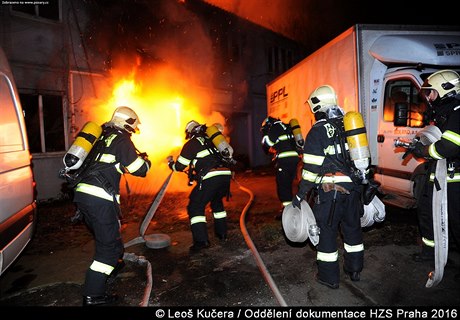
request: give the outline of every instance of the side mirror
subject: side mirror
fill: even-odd
[[[408,103],[404,102],[399,102],[401,103],[395,103],[394,114],[393,122],[394,126],[407,126],[408,120]]]

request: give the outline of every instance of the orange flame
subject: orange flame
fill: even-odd
[[[112,114],[113,110],[119,106],[129,106],[138,114],[140,122],[140,134],[132,134],[132,140],[139,152],[147,152],[152,166],[146,178],[140,178],[126,175],[130,191],[137,194],[153,194],[158,191],[162,183],[171,171],[167,166],[166,158],[171,155],[176,159],[185,141],[185,126],[191,119],[209,125],[215,122],[225,123],[222,115],[216,112],[211,111],[209,98],[205,91],[199,89],[189,81],[170,68],[165,67],[139,76],[133,71],[127,76],[117,76],[115,71],[113,76],[115,81],[106,101],[99,101],[91,109],[91,117],[94,121],[102,123],[110,120],[107,116]],[[169,189],[180,191],[189,191],[186,174],[177,172],[171,181]],[[122,191],[127,189],[121,183]]]

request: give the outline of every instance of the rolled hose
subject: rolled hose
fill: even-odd
[[[310,238],[311,243],[316,246],[319,241],[319,234],[318,230],[316,226],[316,220],[312,211],[308,203],[304,199],[301,203],[301,209],[294,207],[292,203],[286,206],[283,211],[282,218],[282,222],[283,228],[287,238],[291,241],[296,242],[303,242]]]

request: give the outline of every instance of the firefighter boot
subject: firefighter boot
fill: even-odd
[[[189,252],[193,254],[193,253],[197,253],[201,251],[203,249],[209,248],[210,246],[210,245],[209,241],[197,241],[189,248]]]
[[[321,279],[320,279],[318,274],[316,274],[315,279],[316,281],[322,285],[326,286],[332,289],[337,289],[339,288],[339,284],[337,283],[330,283]]]
[[[118,296],[114,294],[104,294],[106,295],[98,296],[84,296],[83,299],[83,306],[93,306],[106,305],[110,305],[117,301],[118,300]]]
[[[352,272],[348,271],[344,268],[343,270],[346,275],[349,276],[350,280],[356,282],[356,281],[360,281],[360,272],[354,271],[356,272]]]

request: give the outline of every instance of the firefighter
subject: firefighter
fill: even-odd
[[[93,147],[95,154],[94,158],[87,160],[91,162],[82,176],[74,191],[74,201],[79,212],[83,214],[84,220],[93,234],[96,246],[93,260],[87,271],[83,291],[83,306],[89,306],[114,303],[118,296],[114,294],[108,294],[106,281],[123,265],[124,246],[121,238],[120,227],[120,190],[119,185],[122,174],[126,173],[145,178],[151,164],[145,153],[139,155],[136,148],[131,140],[131,134],[138,131],[139,117],[130,107],[122,106],[115,109],[110,121],[102,125],[102,133],[98,141]]]
[[[421,91],[427,100],[433,115],[434,125],[439,128],[442,133],[441,139],[429,145],[424,145],[420,142],[416,143],[412,152],[415,157],[427,159],[426,182],[423,187],[423,192],[417,204],[420,234],[422,239],[422,247],[420,252],[413,255],[414,260],[418,262],[425,261],[434,261],[434,239],[433,226],[432,203],[433,188],[435,184],[435,171],[437,160],[446,159],[447,171],[447,201],[448,225],[451,237],[458,249],[460,246],[460,200],[459,196],[460,192],[460,79],[459,74],[451,70],[441,70],[430,75],[422,85]]]
[[[284,208],[292,202],[293,194],[293,184],[297,177],[298,167],[301,160],[300,155],[303,145],[297,145],[291,129],[289,125],[284,123],[279,119],[268,116],[263,122],[260,130],[263,136],[261,142],[264,153],[273,155],[272,159],[276,170],[276,185],[278,198],[281,203],[281,208],[275,217],[278,221],[281,219]]]
[[[363,214],[363,203],[361,199],[361,183],[358,178],[359,174],[354,172],[343,137],[343,120],[344,112],[337,104],[337,97],[333,88],[328,85],[322,85],[314,90],[307,101],[315,117],[316,121],[306,136],[303,158],[302,178],[299,184],[299,191],[293,198],[292,203],[294,207],[300,208],[300,203],[311,190],[316,192],[315,203],[312,209],[320,229],[319,240],[317,247],[317,262],[318,272],[316,276],[317,282],[336,290],[339,286],[340,273],[339,266],[339,255],[337,241],[338,232],[342,232],[344,247],[344,262],[343,269],[352,281],[359,281],[363,265],[364,250],[362,229],[360,223],[360,218]]]
[[[197,253],[204,249],[210,247],[210,243],[207,229],[205,209],[209,202],[214,220],[214,231],[217,238],[222,242],[227,241],[227,213],[224,207],[223,198],[229,196],[230,188],[230,184],[232,173],[229,167],[230,166],[221,155],[210,139],[206,134],[206,126],[201,124],[194,120],[190,120],[185,127],[186,142],[175,162],[170,158],[168,165],[174,171],[185,171],[188,167],[189,185],[196,183],[189,196],[189,202],[187,206],[187,210],[190,221],[193,243],[190,249],[190,253]]]

